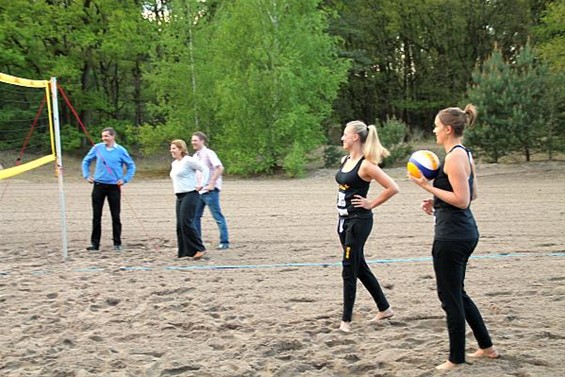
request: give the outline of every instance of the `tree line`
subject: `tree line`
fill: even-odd
[[[150,154],[167,148],[167,141],[179,137],[188,139],[195,129],[208,133],[215,148],[220,149],[229,173],[249,175],[283,170],[292,177],[303,174],[309,155],[321,146],[338,143],[343,124],[356,118],[377,126],[393,148],[421,135],[431,135],[434,115],[440,108],[474,102],[480,109],[478,125],[469,134],[468,141],[480,156],[493,162],[516,151],[529,160],[536,152],[552,157],[565,149],[564,110],[564,86],[565,6],[562,1],[524,0],[140,0],[13,0],[0,3],[0,72],[16,76],[41,79],[57,77],[93,136],[108,125],[117,129],[124,143]],[[67,148],[79,148],[87,142],[68,108],[62,106],[60,111]],[[9,128],[15,113],[0,96],[0,131]],[[397,159],[410,151],[402,147]]]

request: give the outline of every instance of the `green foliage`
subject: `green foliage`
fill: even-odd
[[[344,154],[342,146],[330,145],[326,145],[324,148],[324,156],[323,154],[324,166],[326,168],[332,168],[336,167],[339,163],[341,158]]]
[[[547,79],[548,90],[547,103],[548,112],[547,117],[547,134],[542,139],[542,144],[547,152],[550,159],[553,158],[554,152],[561,152],[565,151],[565,117],[565,3],[562,1],[551,1],[542,15],[539,25],[534,28],[534,34],[537,40],[536,51],[546,64],[549,66],[550,72]]]
[[[131,131],[135,138],[136,143],[141,146],[141,151],[145,154],[149,155],[156,154],[160,154],[168,151],[170,141],[181,138],[188,143],[188,136],[181,136],[186,133],[183,132],[180,126],[171,122],[166,124],[158,125],[154,125],[144,124]]]
[[[286,155],[283,161],[283,166],[285,171],[288,176],[292,178],[303,177],[305,173],[305,155],[305,151],[300,143],[294,142],[291,151]]]
[[[497,45],[504,62],[518,63],[517,56],[530,37],[537,55],[549,66],[546,89],[520,87],[538,102],[536,91],[544,92],[545,106],[534,109],[529,102],[506,112],[499,110],[517,102],[508,99],[497,104],[499,92],[485,101],[497,108],[479,114],[488,118],[489,131],[477,129],[477,134],[495,161],[508,151],[496,152],[496,145],[506,143],[502,150],[519,150],[526,154],[544,150],[551,154],[562,149],[565,118],[563,80],[563,18],[565,6],[562,1],[406,0],[361,1],[357,0],[208,0],[126,1],[104,0],[89,1],[11,0],[0,4],[0,72],[36,80],[57,77],[96,142],[103,125],[114,125],[119,131],[119,142],[129,146],[141,142],[144,150],[159,153],[173,137],[187,138],[193,130],[202,130],[210,136],[230,172],[243,174],[268,173],[284,169],[299,171],[301,149],[306,157],[332,132],[332,124],[342,124],[351,119],[375,119],[381,122],[394,115],[410,126],[410,134],[432,121],[437,109],[459,102],[476,65],[481,66]],[[1,106],[0,133],[10,128],[10,119],[19,119],[18,109]],[[60,97],[60,119],[71,128],[80,129]],[[530,125],[523,137],[506,128],[510,118]],[[67,149],[75,148],[76,134],[69,134]],[[326,149],[329,164],[333,148]],[[543,117],[546,126],[537,126]]]
[[[60,137],[63,153],[67,153],[76,151],[80,149],[82,145],[84,137],[84,133],[81,131],[70,125],[66,124],[67,125],[60,125]],[[45,153],[44,151],[51,150],[51,134],[48,132],[33,132],[33,142],[27,147],[32,150]],[[21,144],[16,146],[20,149],[23,145],[23,140],[18,140],[19,144]],[[7,144],[3,145],[0,142],[0,149],[9,148]]]
[[[533,29],[534,33],[538,40],[538,45],[536,49],[540,55],[556,73],[565,71],[565,2],[561,1],[553,1],[548,6],[541,18],[540,24]]]
[[[394,117],[391,117],[378,128],[378,134],[382,145],[389,150],[390,154],[383,162],[383,166],[390,166],[404,159],[411,153],[412,149],[410,145],[406,141],[409,129],[407,125],[403,122]]]
[[[505,64],[501,51],[495,51],[490,58],[486,61],[481,70],[477,69],[473,75],[473,84],[467,93],[471,102],[477,106],[480,113],[479,123],[473,128],[466,131],[466,139],[470,147],[477,149],[477,153],[496,163],[502,157],[513,152],[517,143],[516,136],[513,132],[512,109],[517,99],[510,96],[512,77],[509,65]]]
[[[73,151],[80,149],[84,135],[83,132],[74,127],[70,125],[60,125],[60,131],[61,145],[63,153]]]
[[[551,71],[547,77],[547,86],[546,105],[547,111],[544,115],[546,133],[541,138],[541,144],[544,151],[548,153],[549,159],[553,159],[555,152],[565,152],[565,122],[565,72],[559,71]]]
[[[151,38],[149,34],[152,24],[142,17],[141,7],[138,2],[105,0],[78,2],[74,1],[14,0],[2,3],[0,15],[0,48],[3,52],[0,57],[0,71],[25,78],[38,79],[58,78],[58,83],[65,88],[85,124],[105,122],[114,119],[127,119],[132,123],[140,122],[143,115],[144,105],[150,98],[150,94],[144,91],[141,79],[141,69]],[[71,117],[70,110],[65,106],[61,106],[61,119]]]
[[[128,149],[134,147],[137,143],[137,130],[128,121],[109,120],[87,126],[86,133],[82,127],[78,127],[67,124],[61,128],[61,137],[65,152],[73,152],[95,144],[101,142],[101,134],[103,129],[110,127],[116,131],[116,142]]]
[[[393,114],[414,128],[426,124],[430,124],[438,109],[459,101],[465,91],[475,65],[489,56],[495,43],[501,48],[505,57],[512,57],[515,50],[526,43],[533,20],[528,0],[489,1],[479,0],[422,1],[404,0],[360,1],[326,0],[326,4],[339,12],[339,22],[332,24],[331,32],[344,39],[344,55],[351,58],[353,63],[349,73],[348,84],[343,86],[334,105],[337,121],[343,123],[350,119],[377,119],[384,121]]]
[[[217,142],[217,147],[228,171],[235,174],[271,173],[282,167],[291,176],[301,175],[306,163],[305,156],[323,142],[321,123],[331,112],[331,105],[340,84],[344,81],[348,62],[337,56],[336,40],[325,33],[328,15],[318,9],[318,0],[297,1],[283,0],[251,0],[232,2],[222,2],[211,13],[207,4],[191,1],[171,3],[176,15],[166,27],[159,45],[170,56],[175,56],[157,64],[153,78],[167,121],[201,129]],[[190,22],[196,13],[206,15],[195,22]]]
[[[97,135],[98,139],[100,136],[101,130],[107,127],[112,127],[116,132],[116,142],[124,147],[129,148],[136,144],[134,135],[131,134],[135,128],[131,122],[124,120],[109,120],[100,124],[100,131]]]
[[[543,143],[550,135],[548,127],[551,123],[548,114],[549,87],[547,67],[537,62],[531,48],[527,46],[518,51],[515,59],[510,62],[504,62],[501,51],[495,51],[480,70],[476,70],[473,75],[474,83],[469,89],[468,96],[471,102],[479,107],[479,121],[476,127],[467,132],[467,138],[469,145],[479,149],[485,157],[496,162],[502,157],[511,153],[520,152],[525,156],[526,161],[530,160],[532,153],[545,149]]]

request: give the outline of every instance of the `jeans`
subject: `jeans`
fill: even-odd
[[[113,238],[113,242],[116,246],[121,245],[121,232],[122,226],[120,217],[121,203],[121,191],[120,186],[116,185],[94,182],[91,196],[92,200],[93,218],[92,223],[91,244],[96,247],[100,246],[102,214],[105,199],[108,199],[112,220]]]
[[[200,199],[197,205],[195,219],[195,226],[200,236],[202,236],[201,225],[201,218],[203,215],[205,206],[208,206],[213,217],[218,226],[220,234],[220,244],[229,244],[229,238],[226,220],[221,211],[220,204],[220,192],[217,188],[213,190],[200,195]]]
[[[435,240],[432,248],[433,261],[436,278],[438,296],[446,313],[450,347],[449,361],[456,364],[465,363],[465,322],[467,322],[472,330],[480,348],[484,349],[492,346],[492,342],[479,310],[464,289],[464,283],[467,263],[477,244],[477,240],[463,241],[441,241]]]

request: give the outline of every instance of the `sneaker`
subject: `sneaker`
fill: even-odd
[[[123,250],[122,246],[120,245],[114,245],[114,251],[115,251],[119,252]]]
[[[97,251],[99,250],[99,246],[97,246],[93,244],[89,245],[91,246],[86,247],[86,250],[91,251]]]
[[[229,249],[229,243],[220,243],[217,248],[217,249],[222,250]]]

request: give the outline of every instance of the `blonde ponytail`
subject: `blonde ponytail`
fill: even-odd
[[[368,133],[366,141],[364,144],[363,149],[364,155],[366,159],[376,164],[380,164],[384,158],[389,157],[390,153],[381,143],[378,134],[377,130],[375,125],[368,125]]]
[[[373,163],[378,164],[382,162],[382,160],[390,155],[389,151],[385,148],[384,148],[380,142],[377,131],[376,126],[372,125],[367,126],[363,121],[351,121],[346,124],[346,127],[351,127],[354,133],[359,135],[363,148],[364,157],[369,161]]]

